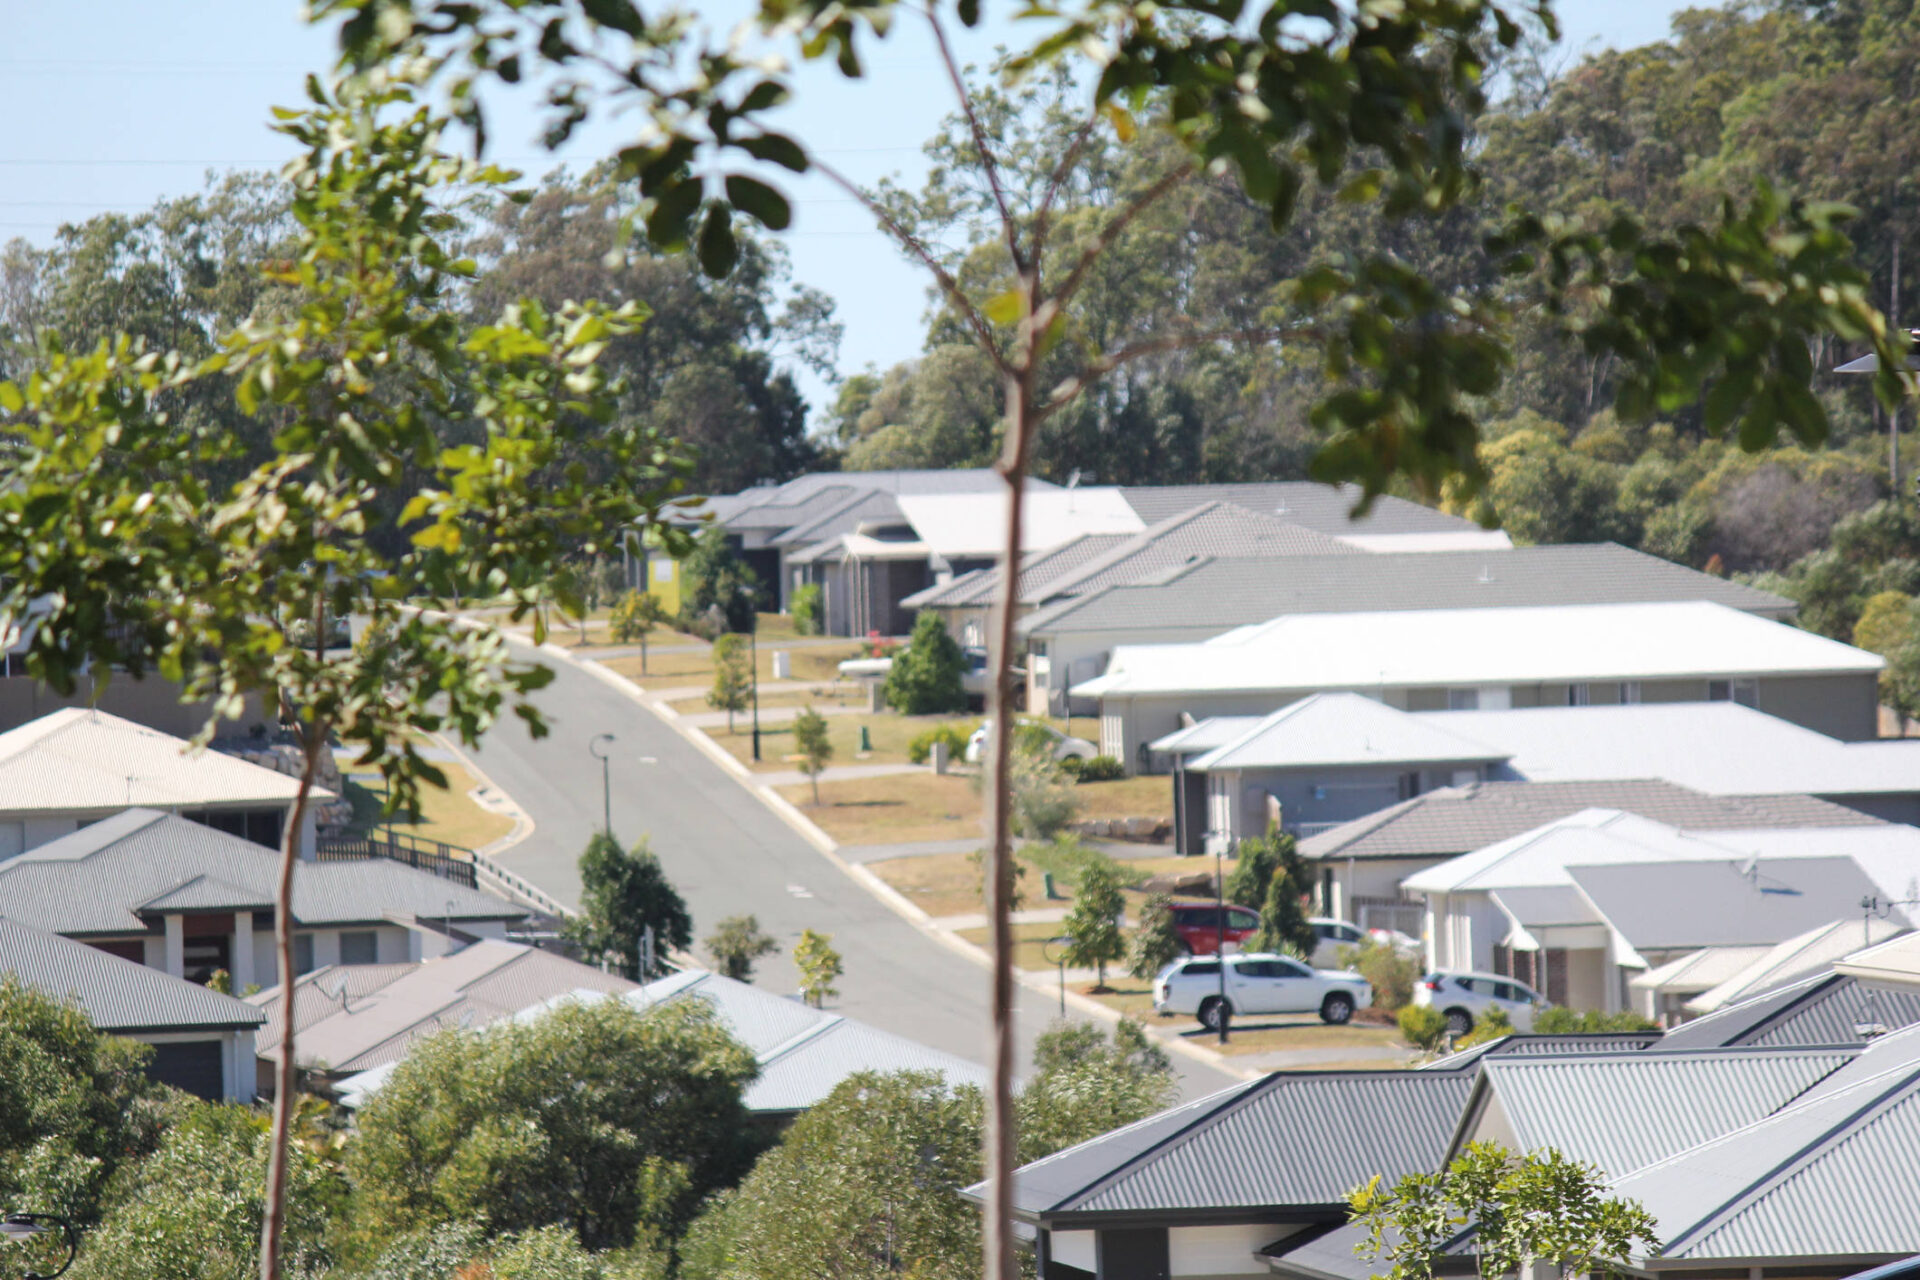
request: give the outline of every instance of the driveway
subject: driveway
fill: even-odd
[[[610,765],[612,830],[625,843],[646,836],[694,915],[696,945],[725,916],[751,913],[782,945],[782,953],[759,962],[755,984],[776,991],[794,991],[799,979],[789,957],[802,927],[831,933],[846,965],[835,1010],[976,1062],[986,1062],[988,971],[913,927],[834,866],[729,775],[651,712],[570,663],[544,656],[556,679],[538,695],[553,732],[534,742],[516,716],[504,717],[474,755],[480,766],[536,823],[531,838],[497,856],[500,863],[571,906],[579,902],[578,854],[602,820],[602,769],[588,748],[596,734],[613,733]],[[1051,1002],[1023,988],[1019,993],[1022,1075],[1030,1071],[1031,1040],[1056,1016]],[[1226,1086],[1236,1077],[1176,1054],[1184,1094],[1192,1098]]]

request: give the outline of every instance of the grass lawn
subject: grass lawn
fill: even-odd
[[[1175,1026],[1183,1039],[1204,1043],[1207,1048],[1232,1055],[1343,1048],[1377,1048],[1403,1045],[1397,1029],[1351,1023],[1344,1026],[1328,1026],[1312,1015],[1237,1015],[1230,1024],[1228,1045],[1220,1047],[1216,1036],[1185,1015],[1153,1021]],[[1394,1060],[1355,1060],[1350,1066],[1381,1069],[1396,1069],[1402,1065]],[[1315,1063],[1311,1069],[1320,1070],[1332,1065]]]
[[[953,717],[907,717],[886,713],[878,715],[857,714],[826,717],[833,753],[831,764],[907,763],[910,738]],[[791,722],[762,725],[762,760],[759,771],[790,771],[798,766],[786,757],[794,753],[793,726]],[[705,730],[714,741],[744,763],[751,763],[751,718],[742,715],[729,735],[724,725]],[[929,808],[929,816],[947,811],[952,802],[944,792],[928,792],[923,808]],[[978,830],[979,805],[970,789],[965,789],[966,811]],[[872,752],[863,755],[859,750],[861,726],[867,726]],[[953,721],[968,731],[977,721],[967,717]],[[828,799],[828,789],[845,783],[827,783],[822,785],[822,801]],[[941,782],[961,781],[965,788],[964,778],[929,778]]]
[[[823,709],[832,706],[865,706],[865,690],[853,683],[838,682],[830,684],[821,684],[809,689],[786,691],[761,691],[760,704],[763,711],[771,708],[812,706]],[[705,713],[710,710],[703,695],[673,699],[667,705],[681,715]]]
[[[511,818],[482,808],[467,793],[479,784],[467,770],[457,763],[439,762],[450,786],[444,791],[427,785],[421,791],[421,811],[418,822],[404,821],[404,815],[397,815],[391,825],[378,814],[385,792],[378,774],[366,773],[348,776],[345,787],[355,810],[355,825],[368,829],[392,827],[394,831],[429,841],[438,841],[474,850],[506,835],[514,826]]]
[[[639,655],[622,655],[600,659],[608,668],[645,686],[673,687],[711,684],[714,672],[709,645],[696,652],[649,652],[644,675]],[[860,646],[850,640],[845,646],[835,645],[791,650],[791,678],[796,680],[826,682],[836,679],[838,662],[857,655]],[[761,680],[773,680],[773,649],[763,644],[758,650],[758,668]],[[701,643],[695,637],[678,638],[678,643]]]
[[[968,778],[924,773],[838,781],[820,785],[821,804],[813,805],[811,787],[805,783],[780,788],[780,792],[839,843],[865,845],[979,838],[979,804]],[[736,749],[723,733],[715,739],[730,750]],[[763,755],[776,754],[763,744]]]
[[[885,882],[936,917],[983,911],[978,870],[967,853],[889,859],[867,864]],[[1072,900],[1078,874],[1044,846],[1025,845],[1016,860],[1026,870],[1019,883],[1022,908],[1036,908]],[[1124,860],[1119,863],[1127,878],[1142,878],[1168,869],[1189,870],[1194,859],[1164,857]],[[1148,895],[1137,889],[1126,889],[1130,919]],[[1058,898],[1050,903],[1045,895],[1044,873],[1053,871]]]
[[[1063,925],[1059,923],[1027,923],[1012,925],[1015,942],[1014,963],[1017,968],[1028,970],[1055,970],[1055,962],[1046,958],[1044,945],[1045,941],[1062,933]],[[989,947],[989,931],[983,927],[955,931],[958,937],[983,948]],[[1122,977],[1122,969],[1114,968],[1109,971],[1109,984]]]
[[[1074,795],[1080,802],[1080,817],[1086,819],[1107,819],[1137,816],[1170,818],[1173,811],[1172,782],[1168,776],[1144,775],[1110,781],[1079,784],[1074,789]]]

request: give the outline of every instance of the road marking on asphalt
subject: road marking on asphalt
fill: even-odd
[[[789,894],[797,898],[812,898],[813,894],[805,886],[796,884],[790,884],[786,887]]]

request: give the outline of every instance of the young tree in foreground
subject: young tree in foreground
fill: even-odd
[[[445,786],[445,775],[416,748],[433,731],[473,744],[509,708],[540,734],[546,725],[529,698],[552,673],[513,657],[499,632],[415,607],[455,600],[503,600],[545,640],[544,606],[581,611],[557,568],[567,556],[597,554],[608,534],[653,521],[683,472],[667,442],[611,419],[609,390],[593,363],[604,342],[641,321],[639,309],[508,307],[494,323],[464,329],[449,301],[473,269],[445,246],[456,227],[448,206],[510,177],[441,152],[442,118],[416,102],[418,63],[356,75],[332,90],[310,80],[311,104],[277,125],[303,152],[286,171],[298,241],[270,270],[288,303],[222,337],[218,354],[196,364],[119,339],[76,353],[49,342],[30,376],[0,385],[7,435],[0,503],[0,620],[21,635],[27,674],[67,693],[87,671],[156,672],[231,719],[251,694],[279,706],[301,746],[302,772],[285,828],[275,916],[277,971],[294,973],[292,883],[320,760],[339,741],[383,774],[390,806],[414,809],[421,784]],[[291,1022],[279,1069],[259,1262],[265,1280],[279,1275],[295,1053]],[[175,409],[191,395],[229,391],[243,416],[260,419],[271,447],[228,489],[204,481],[236,456],[232,433]],[[347,652],[322,649],[331,622],[353,616],[369,639]]]
[[[817,778],[834,756],[827,720],[808,704],[794,721],[794,738],[802,772],[807,775],[812,785],[813,801],[816,807],[820,804]]]
[[[825,1000],[840,993],[832,983],[845,972],[841,955],[831,947],[832,936],[804,928],[792,956],[801,976],[801,990],[808,1003],[817,1008],[823,1007]]]
[[[684,949],[692,944],[692,920],[686,906],[644,837],[628,851],[606,833],[595,833],[579,861],[582,883],[581,914],[566,923],[566,934],[592,958],[610,963],[628,979],[645,982],[665,972],[664,956],[669,947]],[[653,936],[653,965],[643,972],[640,955],[648,929]]]
[[[503,0],[460,6],[402,0],[318,0],[311,12],[338,22],[345,61],[364,68],[396,54],[423,54],[466,119],[482,121],[478,78],[548,72],[555,145],[599,105],[629,106],[646,130],[618,159],[644,196],[631,221],[657,246],[693,248],[707,271],[723,276],[739,262],[736,213],[778,232],[791,224],[791,204],[767,179],[774,169],[817,172],[858,200],[935,281],[957,338],[974,346],[1001,390],[1000,471],[1008,498],[988,678],[994,734],[988,763],[993,968],[986,1267],[995,1278],[1015,1275],[1012,1217],[1014,1003],[1008,763],[1027,471],[1038,429],[1112,372],[1152,355],[1226,345],[1290,344],[1293,356],[1325,371],[1326,388],[1309,415],[1326,440],[1311,467],[1317,479],[1358,481],[1368,499],[1402,479],[1429,496],[1450,482],[1468,499],[1484,486],[1475,413],[1497,393],[1513,360],[1510,323],[1519,310],[1546,317],[1542,343],[1617,362],[1616,407],[1633,421],[1694,403],[1704,389],[1703,427],[1763,448],[1783,425],[1807,441],[1826,434],[1825,412],[1810,390],[1809,340],[1824,333],[1871,344],[1881,361],[1875,389],[1890,407],[1902,392],[1905,346],[1868,302],[1835,206],[1790,203],[1769,190],[1670,235],[1650,234],[1626,212],[1599,226],[1515,210],[1482,246],[1483,269],[1462,284],[1437,283],[1387,252],[1323,258],[1303,243],[1297,274],[1272,290],[1272,303],[1204,329],[1175,314],[1157,332],[1124,331],[1103,342],[1080,323],[1083,297],[1126,227],[1187,182],[1228,182],[1283,236],[1303,201],[1335,198],[1386,228],[1443,216],[1482,189],[1470,140],[1498,51],[1517,46],[1529,19],[1556,33],[1547,1],[1430,0],[1317,7],[1305,23],[1291,0],[1257,0],[1252,9],[1190,0],[1143,6],[1088,0],[1024,10],[1036,38],[1007,64],[1013,75],[1058,69],[1085,87],[1083,109],[1061,150],[1018,192],[1002,179],[1014,162],[983,123],[947,36],[949,20],[978,25],[981,0],[922,6],[972,144],[977,216],[1006,247],[998,268],[959,277],[911,223],[765,120],[792,92],[752,42],[713,43],[703,23],[644,17],[634,0]],[[763,35],[807,60],[831,59],[848,78],[861,76],[866,47],[903,12],[892,0],[851,7],[832,0],[762,0],[755,15]],[[1055,221],[1059,192],[1075,176],[1086,138],[1106,128],[1126,145],[1164,144],[1173,158],[1159,176],[1116,192],[1111,214]]]
[[[755,961],[780,951],[777,941],[761,931],[756,916],[750,914],[722,919],[714,934],[705,939],[704,946],[724,976],[743,982],[750,981]]]
[[[727,711],[729,735],[734,731],[734,714],[746,710],[752,685],[748,641],[742,634],[730,632],[717,637],[712,648],[714,675],[712,685],[705,698],[709,706]]]
[[[1411,1174],[1389,1188],[1377,1177],[1352,1195],[1354,1221],[1368,1236],[1355,1252],[1390,1264],[1385,1280],[1434,1280],[1434,1264],[1444,1246],[1471,1229],[1480,1275],[1486,1280],[1528,1275],[1533,1264],[1555,1264],[1563,1277],[1617,1272],[1634,1256],[1658,1247],[1653,1217],[1635,1201],[1607,1196],[1607,1177],[1596,1168],[1572,1160],[1551,1149],[1516,1156],[1494,1143],[1474,1143],[1444,1170],[1435,1174]]]
[[[1063,925],[1063,931],[1069,940],[1065,953],[1067,963],[1077,966],[1095,966],[1097,971],[1096,990],[1105,990],[1106,965],[1120,961],[1126,954],[1126,939],[1119,921],[1126,907],[1117,869],[1106,857],[1096,856],[1086,860],[1075,890],[1073,905]]]

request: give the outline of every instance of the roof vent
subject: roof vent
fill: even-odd
[[[1481,584],[1491,584],[1496,580],[1491,572],[1490,566],[1484,565],[1477,580]]]

